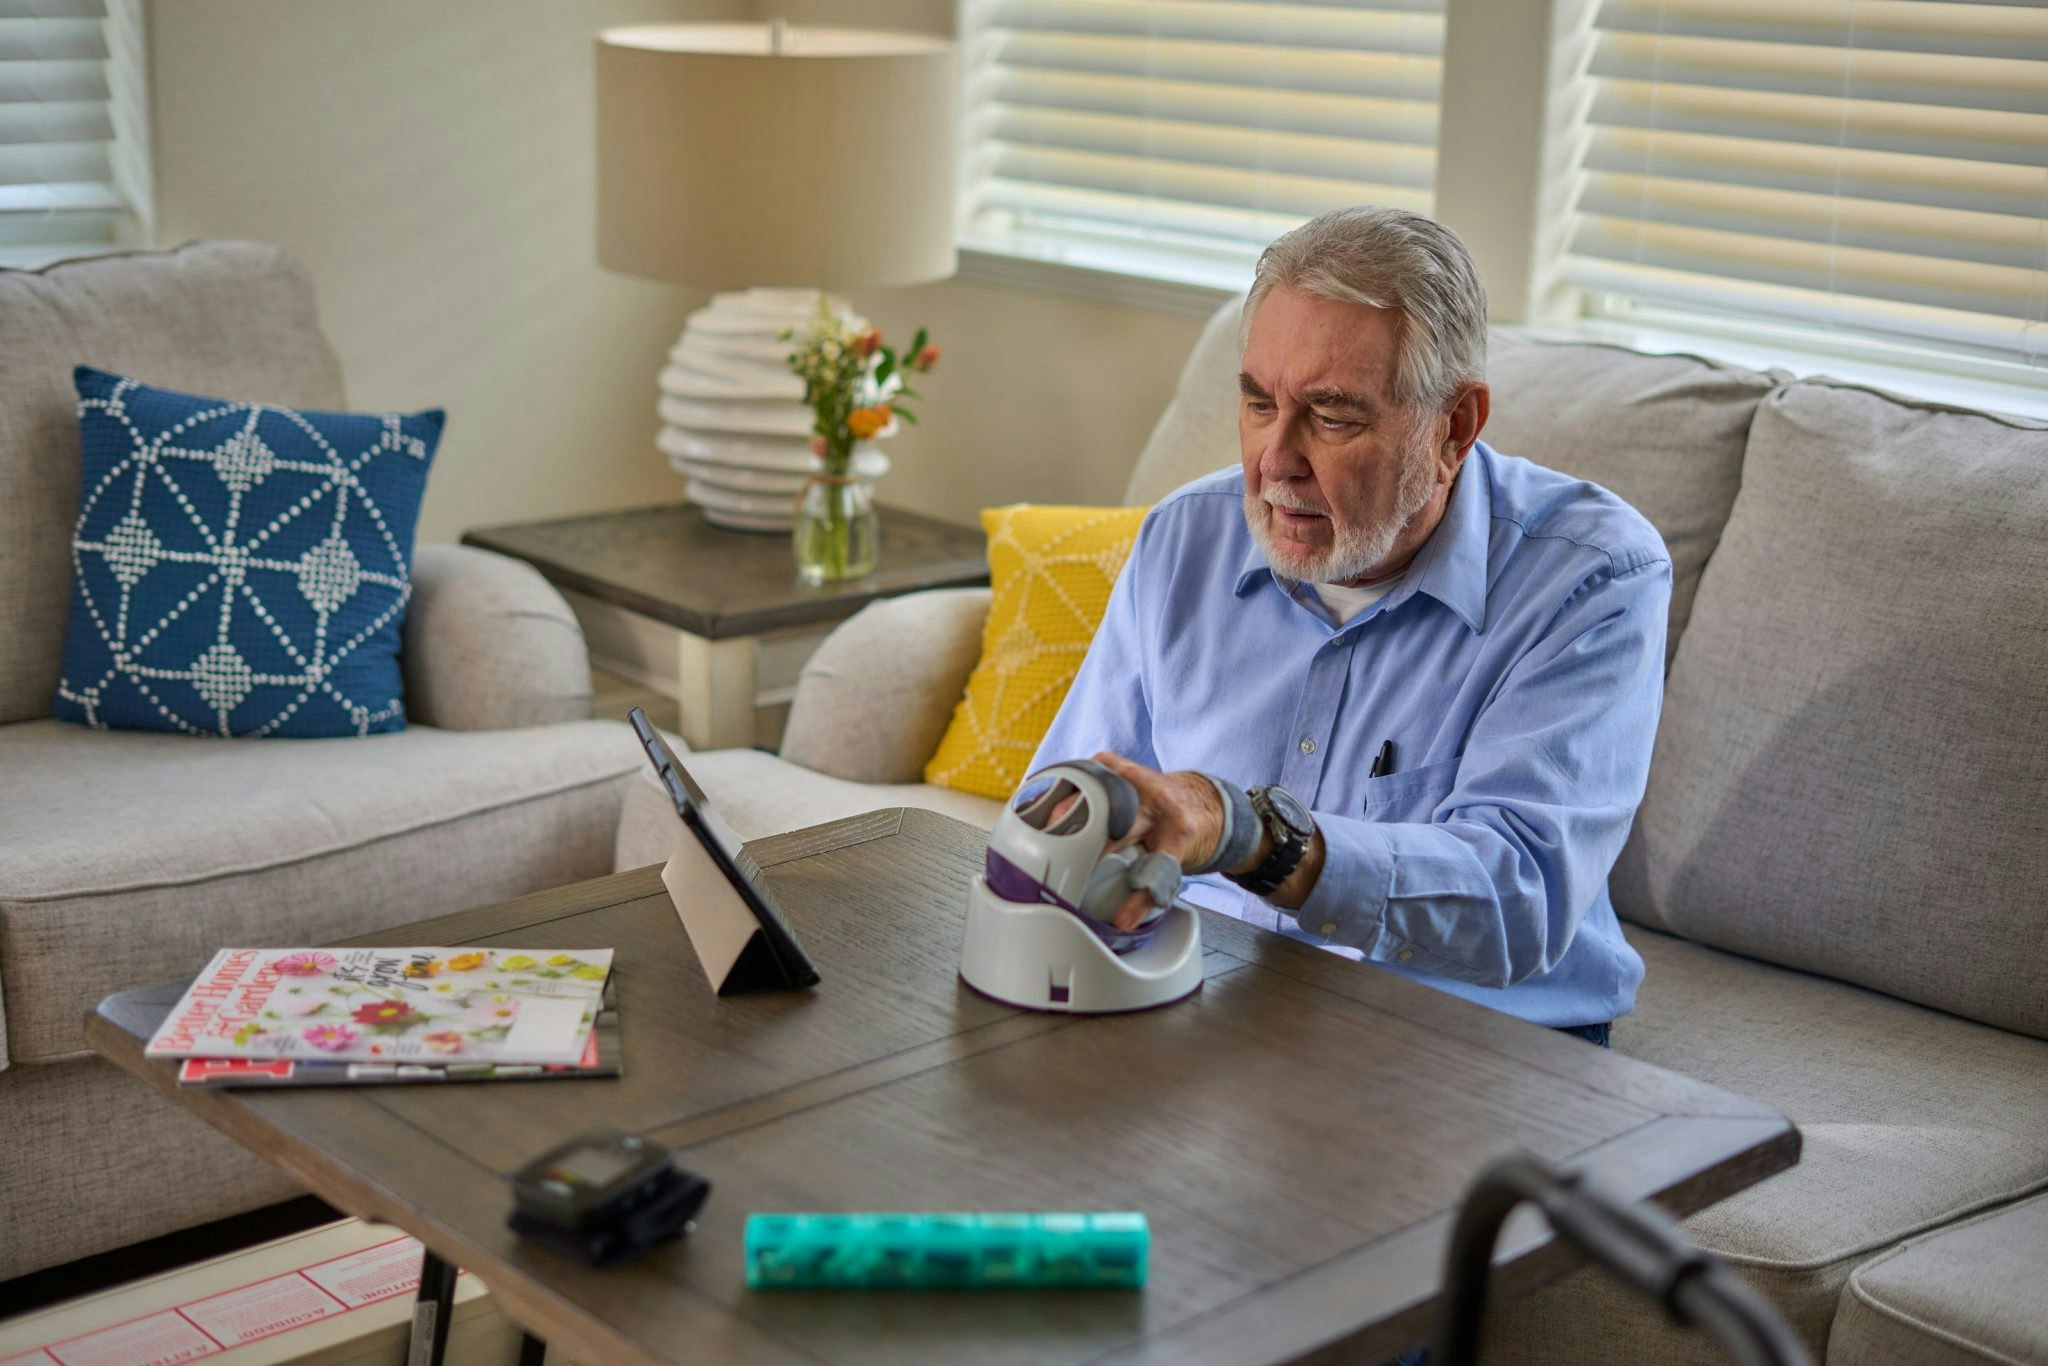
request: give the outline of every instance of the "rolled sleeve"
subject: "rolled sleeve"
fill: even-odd
[[[1664,638],[1670,579],[1667,560],[1603,571],[1583,584],[1507,676],[1494,699],[1476,718],[1448,789],[1424,821],[1386,822],[1317,813],[1326,853],[1319,879],[1294,917],[1301,930],[1384,961],[1486,987],[1507,987],[1549,971],[1562,958],[1585,914],[1601,894],[1644,792],[1661,699]]]

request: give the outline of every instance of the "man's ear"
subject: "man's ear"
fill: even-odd
[[[1490,412],[1490,389],[1484,384],[1474,384],[1462,390],[1447,411],[1444,443],[1439,455],[1448,472],[1455,473],[1484,428]]]

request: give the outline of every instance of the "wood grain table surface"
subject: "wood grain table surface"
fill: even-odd
[[[669,504],[617,512],[470,530],[461,541],[530,562],[551,582],[704,638],[717,640],[840,620],[872,601],[926,589],[988,584],[985,538],[978,528],[959,526],[893,507],[879,506],[880,556],[874,573],[839,583],[810,586],[797,581],[788,534],[735,531],[714,526],[691,504]]]
[[[1518,1148],[1583,1170],[1608,1192],[1688,1214],[1797,1162],[1798,1131],[1767,1107],[1205,911],[1206,983],[1189,1001],[1133,1016],[1084,1018],[1023,1012],[976,996],[956,978],[966,884],[980,864],[984,832],[922,809],[879,811],[750,845],[824,979],[813,992],[712,997],[653,867],[362,937],[359,944],[616,948],[626,1075],[608,1080],[279,1091],[180,1090],[171,1061],[146,1060],[111,999],[86,1024],[96,1049],[353,1214],[392,1223],[483,1279],[512,1318],[581,1362],[1247,1362],[1387,1359],[1426,1337],[1453,1210],[1483,1163]],[[1150,1282],[1142,1292],[747,1292],[741,1230],[750,1211],[1142,1210],[1153,1228]],[[506,1228],[509,1171],[568,1135],[601,1125],[651,1133],[714,1186],[694,1235],[626,1268],[595,1272],[522,1242]],[[1575,1264],[1527,1211],[1503,1234],[1495,1299],[1521,1294]]]

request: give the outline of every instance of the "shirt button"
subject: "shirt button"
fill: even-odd
[[[1319,927],[1319,932],[1326,937],[1334,935],[1337,929],[1336,921],[1325,921]]]
[[[1397,961],[1406,962],[1412,959],[1414,950],[1405,948],[1398,951],[1396,955]]]
[[[1316,745],[1312,738],[1304,737],[1299,743],[1300,752],[1305,755],[1309,755],[1315,753]]]

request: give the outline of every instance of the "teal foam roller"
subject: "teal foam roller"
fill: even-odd
[[[746,1280],[751,1289],[1070,1289],[1075,1288],[1136,1289],[1146,1282],[1150,1230],[1142,1212],[1100,1213],[961,1213],[755,1214],[748,1216],[745,1234]]]

